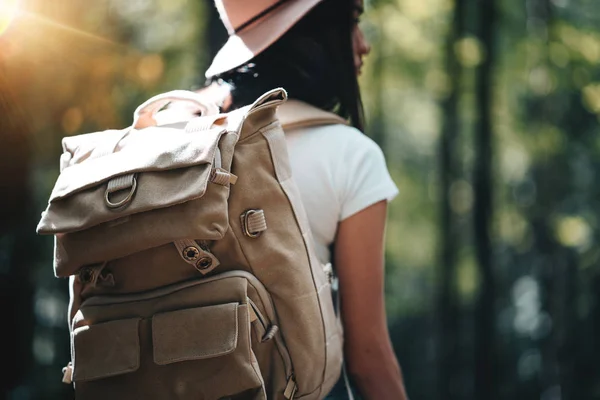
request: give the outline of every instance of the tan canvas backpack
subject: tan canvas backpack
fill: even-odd
[[[137,108],[131,128],[64,137],[61,171],[37,229],[39,233],[55,236],[54,272],[57,277],[71,277],[71,300],[69,316],[71,340],[71,363],[64,380],[73,382],[77,399],[322,399],[339,378],[342,364],[342,332],[333,310],[328,271],[316,259],[306,216],[288,164],[285,136],[275,110],[288,99],[284,89],[276,89],[261,96],[253,104],[224,115],[194,92],[174,91],[154,97]],[[141,129],[133,128],[142,114],[155,112],[173,99],[195,103],[203,116]],[[338,118],[297,103],[297,111],[281,117],[289,127],[344,122]]]

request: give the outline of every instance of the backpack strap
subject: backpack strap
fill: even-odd
[[[348,125],[347,121],[336,114],[322,110],[307,103],[294,99],[289,99],[278,107],[277,115],[284,130],[288,130],[307,127],[324,125],[341,124]]]

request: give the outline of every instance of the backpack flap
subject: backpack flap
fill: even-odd
[[[254,102],[250,105],[234,110],[228,114],[228,126],[239,132],[240,141],[246,140],[248,136],[256,134],[259,130],[276,121],[276,112],[277,108],[288,100],[287,93],[284,88],[275,88],[263,94]]]
[[[134,214],[154,209],[167,207],[200,198],[204,195],[211,175],[219,140],[225,129],[219,127],[196,133],[174,129],[154,127],[139,131],[132,130],[119,144],[117,150],[106,154],[94,153],[103,143],[98,137],[102,132],[73,139],[77,146],[71,146],[68,140],[64,141],[68,158],[72,162],[62,170],[50,197],[49,204],[37,228],[38,233],[45,234],[67,233],[85,229]],[[108,136],[107,140],[114,139]]]
[[[82,266],[114,260],[142,251],[185,239],[214,240],[222,238],[228,227],[227,202],[230,184],[235,183],[235,177],[230,172],[233,149],[237,141],[237,135],[227,131],[227,118],[221,114],[191,119],[185,127],[150,127],[138,130],[105,131],[65,138],[63,142],[64,153],[61,158],[61,173],[37,228],[39,234],[55,234],[54,267],[56,276],[74,275]]]

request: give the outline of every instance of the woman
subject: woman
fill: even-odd
[[[389,175],[381,150],[376,144],[360,132],[363,127],[363,113],[357,78],[361,71],[362,59],[370,50],[358,24],[363,8],[362,0],[272,0],[256,2],[217,1],[216,5],[230,36],[229,40],[216,56],[206,74],[210,88],[221,94],[221,89],[226,88],[230,94],[221,106],[227,111],[250,103],[263,93],[275,87],[284,87],[292,99],[300,100],[322,110],[334,111],[349,122],[353,127],[340,124],[290,130],[286,132],[293,175],[301,193],[314,237],[319,258],[324,264],[332,261],[338,278],[345,337],[345,365],[354,387],[364,399],[406,399],[401,373],[390,342],[386,320],[384,300],[384,238],[387,204],[398,192]],[[343,377],[328,398],[335,399],[348,398]],[[295,112],[285,104],[279,108],[282,113]]]

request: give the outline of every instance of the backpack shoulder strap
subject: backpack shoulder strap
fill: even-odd
[[[289,99],[278,107],[277,115],[283,129],[287,130],[314,126],[340,124],[348,125],[348,122],[336,114],[322,110],[307,103],[293,99]]]

